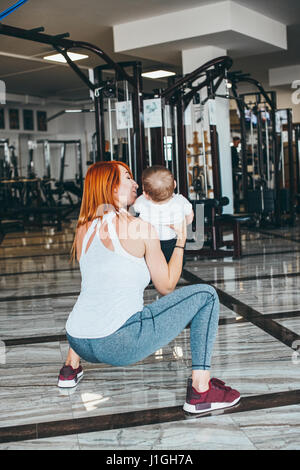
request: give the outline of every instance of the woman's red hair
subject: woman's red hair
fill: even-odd
[[[118,161],[109,161],[105,162],[97,162],[90,166],[86,174],[80,211],[77,223],[75,236],[71,252],[72,259],[74,260],[76,256],[76,250],[78,230],[80,227],[100,216],[98,207],[106,205],[113,206],[117,212],[119,208],[116,204],[114,194],[114,190],[119,188],[120,182],[120,173],[119,166],[123,166],[129,173],[131,177],[133,177],[130,169],[125,163]]]

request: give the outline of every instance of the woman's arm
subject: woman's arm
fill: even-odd
[[[149,269],[152,281],[157,290],[163,295],[166,295],[170,293],[174,290],[181,275],[185,241],[186,241],[186,223],[184,220],[181,225],[171,227],[177,232],[177,243],[172,255],[172,256],[168,264],[161,249],[160,242],[156,230],[149,224],[147,224],[150,237],[144,238],[145,246],[145,259]]]
[[[193,209],[192,211],[189,215],[185,216],[186,222],[187,225],[191,224],[194,218],[194,214]]]

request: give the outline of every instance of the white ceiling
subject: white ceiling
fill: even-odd
[[[2,23],[27,29],[44,26],[47,34],[57,34],[69,32],[72,39],[91,42],[101,48],[116,61],[133,60],[132,56],[114,53],[112,26],[119,24],[181,10],[214,3],[218,3],[223,0],[75,0],[30,0],[4,20]],[[5,56],[1,53],[16,54],[37,59],[43,56],[51,47],[23,40],[0,36],[0,78],[5,81],[8,93],[22,93],[46,97],[58,97],[66,99],[81,99],[88,98],[88,91],[76,75],[66,66],[58,66],[37,61]],[[250,73],[256,78],[267,83],[268,69],[300,63],[299,43],[300,37],[300,0],[234,0],[239,4],[245,6],[287,25],[288,39],[288,50],[246,57],[240,57],[234,60],[234,69]],[[175,51],[171,52],[174,70],[180,71],[181,62],[180,54]],[[84,67],[93,67],[102,63],[99,59],[92,57],[79,63]],[[0,12],[11,5],[13,0],[0,0]],[[148,68],[157,62],[141,58],[144,68]]]

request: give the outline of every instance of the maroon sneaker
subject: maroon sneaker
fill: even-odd
[[[197,392],[192,386],[192,379],[189,378],[187,387],[186,402],[183,408],[186,412],[199,414],[219,409],[221,409],[233,406],[240,400],[240,393],[228,386],[226,386],[224,382],[216,378],[212,378],[209,383],[209,388],[206,392],[202,393]]]
[[[58,387],[63,388],[72,388],[76,386],[79,382],[83,376],[83,370],[81,366],[80,365],[77,369],[73,369],[72,366],[68,365],[64,365],[60,371],[60,373],[58,379]]]

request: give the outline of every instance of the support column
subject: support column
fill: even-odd
[[[232,172],[231,149],[230,145],[231,141],[230,130],[230,121],[229,100],[221,98],[216,98],[216,111],[215,115],[216,123],[216,127],[218,135],[220,179],[221,183],[221,195],[229,198],[230,204],[223,207],[223,213],[232,214],[233,212],[233,191]],[[182,51],[182,57],[183,75],[191,72],[208,61],[218,57],[227,55],[227,51],[217,47],[208,46]],[[219,94],[226,94],[226,87],[225,82],[222,83],[217,92]],[[209,125],[208,114],[206,111],[205,116],[205,127],[209,132]],[[201,99],[207,97],[203,95],[201,90]],[[209,108],[207,104],[205,108]]]

